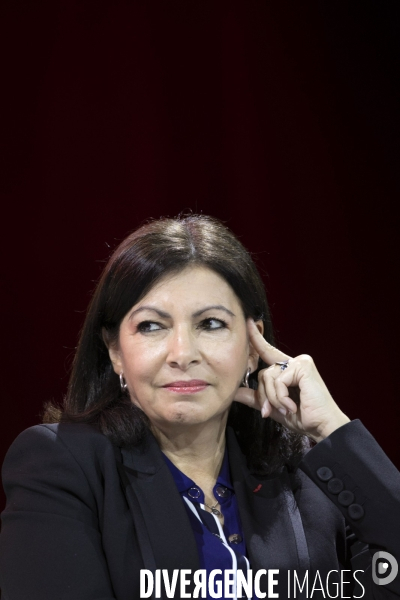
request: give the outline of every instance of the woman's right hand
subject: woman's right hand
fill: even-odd
[[[261,411],[263,418],[270,417],[297,433],[306,434],[318,442],[322,440],[339,427],[351,421],[341,410],[332,397],[319,373],[311,356],[304,354],[292,358],[271,345],[266,341],[251,318],[247,322],[250,341],[259,356],[270,366],[260,371],[258,377],[258,387],[256,391],[249,388],[239,388],[234,400],[257,409]],[[283,369],[278,363],[287,362],[287,367]]]

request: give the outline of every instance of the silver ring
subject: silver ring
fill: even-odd
[[[276,362],[275,365],[279,365],[281,370],[283,371],[288,368],[289,359],[286,360],[281,362]]]

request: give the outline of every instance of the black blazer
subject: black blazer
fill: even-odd
[[[2,515],[2,531],[0,537],[0,581],[4,600],[131,600],[139,598],[139,573],[141,568],[199,569],[199,562],[195,540],[181,499],[155,439],[150,435],[145,443],[132,450],[118,449],[102,434],[92,427],[84,424],[37,425],[22,432],[10,447],[3,466],[3,482],[8,504]],[[227,443],[231,472],[252,570],[279,569],[279,598],[287,598],[287,572],[309,573],[309,595],[318,573],[324,586],[328,571],[353,568],[363,570],[357,576],[365,588],[363,598],[399,599],[400,595],[400,576],[386,586],[373,584],[371,574],[371,556],[378,549],[384,549],[400,560],[400,474],[362,424],[356,420],[341,427],[307,453],[295,475],[286,472],[260,479],[250,473],[233,432],[227,428]],[[345,519],[354,533],[346,541]],[[354,594],[361,597],[363,588],[356,586]],[[313,598],[324,597],[322,593],[314,592]],[[344,580],[352,580],[351,574],[345,573]],[[266,576],[261,581],[266,590]],[[349,541],[354,557],[349,554]]]

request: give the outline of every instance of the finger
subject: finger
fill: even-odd
[[[259,376],[258,381],[258,400],[261,407],[261,412],[263,419],[270,415],[273,407],[269,400],[266,389],[264,379],[262,376]]]
[[[244,387],[239,387],[237,392],[233,400],[243,404],[255,409],[261,410],[261,408],[255,391],[250,388]]]
[[[264,361],[267,364],[271,365],[277,362],[285,361],[291,358],[291,357],[274,347],[266,341],[258,329],[253,319],[249,318],[247,321],[248,325],[249,338],[253,346],[256,351]]]
[[[260,379],[262,379],[266,390],[266,394],[273,406],[277,409],[284,408],[279,406],[279,402],[277,398],[274,382],[273,375],[274,368],[273,366],[268,369],[262,372]],[[282,414],[286,414],[281,409]]]
[[[259,384],[257,392],[249,388],[241,387],[238,390],[235,396],[234,401],[241,403],[253,408],[262,412],[262,416],[265,417],[269,416],[272,408],[270,404],[266,395],[264,386],[262,380]]]
[[[248,388],[240,387],[235,396],[233,400],[246,405],[257,410],[260,410],[260,403],[256,396],[256,392],[253,390]],[[274,420],[284,425],[288,425],[284,415],[268,401],[267,397],[264,401],[263,406],[261,411],[263,418],[271,417]]]
[[[271,411],[269,416],[275,421],[290,428],[290,421],[291,413],[288,413],[285,415],[276,408],[272,406]]]
[[[268,403],[266,412],[263,407],[261,413],[264,418],[269,417],[275,421],[290,428],[290,421],[291,413],[287,412],[285,415],[281,409],[277,408],[267,401]]]
[[[297,406],[295,402],[290,398],[289,394],[289,390],[285,383],[279,377],[274,380],[276,395],[279,402],[281,404],[286,408],[292,413],[297,413]]]
[[[272,405],[280,412],[284,415],[286,415],[288,410],[294,413],[292,401],[288,398],[285,397],[285,394],[279,393],[276,384],[276,378],[279,377],[280,371],[277,367],[270,367],[262,372],[262,378],[264,382],[267,397],[268,397]]]

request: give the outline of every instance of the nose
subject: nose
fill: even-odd
[[[201,357],[196,337],[188,326],[178,326],[171,332],[168,349],[167,362],[172,368],[179,368],[183,371],[185,371],[192,365],[197,364],[201,361]]]

